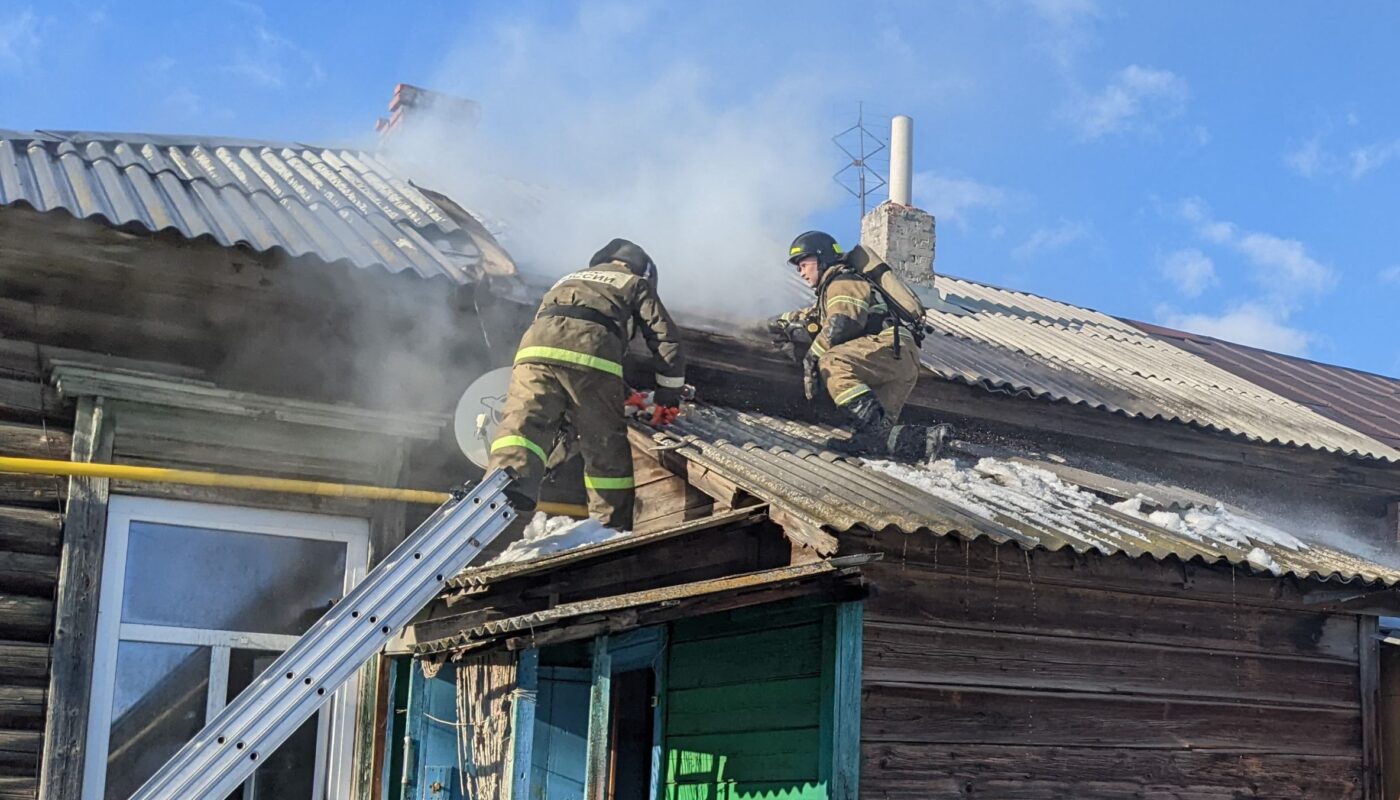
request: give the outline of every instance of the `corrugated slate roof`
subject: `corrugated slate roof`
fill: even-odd
[[[1133,322],[1137,327],[1230,372],[1303,405],[1326,417],[1373,437],[1393,447],[1400,447],[1400,380],[1362,371],[1331,365],[1140,322]]]
[[[460,284],[475,281],[482,275],[482,231],[468,231],[453,218],[465,211],[441,207],[371,154],[353,150],[251,140],[124,134],[0,130],[0,206],[23,205],[45,212],[63,210],[80,219],[97,219],[113,226],[155,232],[172,231],[190,239],[206,237],[225,246],[243,245],[260,252],[282,250],[294,257],[311,255],[327,262],[348,262],[358,267],[380,266],[394,273],[409,270],[425,277],[445,276]]]
[[[1393,586],[1400,582],[1400,571],[1318,542],[1304,541],[1300,548],[1288,533],[1267,534],[1268,526],[1247,538],[1235,527],[1216,534],[1181,525],[1167,527],[1075,491],[1041,492],[1012,480],[999,482],[997,464],[978,464],[979,473],[963,475],[959,486],[929,491],[892,476],[898,468],[881,469],[825,451],[824,442],[838,433],[835,429],[724,408],[696,406],[668,432],[654,434],[657,441],[692,463],[713,470],[769,504],[776,514],[789,514],[810,525],[836,533],[854,530],[893,530],[1014,543],[1026,549],[1093,551],[1103,553],[1228,563],[1246,568],[1321,580],[1360,581]]]
[[[939,377],[992,390],[1023,394],[1045,400],[1075,403],[1129,416],[1167,420],[1234,434],[1253,440],[1391,461],[1400,461],[1395,441],[1377,439],[1371,430],[1335,415],[1325,415],[1255,374],[1225,366],[1192,350],[1152,336],[1129,323],[1089,309],[940,274],[936,286],[959,312],[930,311],[929,321],[940,335],[925,340],[923,361]],[[1320,383],[1336,378],[1324,370],[1315,375]],[[1368,397],[1371,404],[1381,406],[1389,395]],[[1372,387],[1356,387],[1364,395]]]

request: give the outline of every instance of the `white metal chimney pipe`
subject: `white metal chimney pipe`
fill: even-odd
[[[912,119],[906,115],[893,116],[891,128],[890,151],[889,200],[895,203],[907,206],[912,205]]]

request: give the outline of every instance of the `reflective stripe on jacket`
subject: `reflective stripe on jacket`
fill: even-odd
[[[534,321],[524,335],[515,358],[515,363],[551,363],[580,366],[622,376],[622,359],[628,345],[608,327],[631,334],[640,332],[654,356],[656,379],[658,386],[677,388],[684,384],[684,360],[679,330],[656,294],[650,282],[636,275],[622,262],[609,262],[563,276],[546,294]],[[549,314],[549,308],[569,306],[601,315],[614,324],[610,327],[579,316],[557,316]]]

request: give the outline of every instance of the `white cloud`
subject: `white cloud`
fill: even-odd
[[[1200,296],[1205,289],[1220,284],[1212,259],[1197,248],[1187,248],[1171,253],[1162,260],[1160,267],[1161,273],[1176,286],[1181,293],[1192,298]]]
[[[1179,205],[1178,209],[1182,218],[1190,222],[1198,223],[1205,219],[1209,212],[1203,200],[1197,197],[1183,199]]]
[[[1328,168],[1326,164],[1330,157],[1321,149],[1320,138],[1315,136],[1306,141],[1297,148],[1286,153],[1284,157],[1285,163],[1297,173],[1306,178],[1312,178]]]
[[[1304,356],[1315,337],[1310,333],[1288,325],[1286,318],[1277,311],[1255,304],[1247,303],[1235,307],[1219,315],[1195,313],[1180,313],[1170,309],[1158,309],[1159,321],[1170,327],[1272,351]]]
[[[1027,4],[1033,11],[1052,23],[1063,26],[1074,25],[1087,18],[1093,18],[1099,15],[1098,3],[1094,0],[1026,0]]]
[[[1217,245],[1228,247],[1244,256],[1254,266],[1254,278],[1266,295],[1276,303],[1290,307],[1305,297],[1330,290],[1338,280],[1336,271],[1311,256],[1302,242],[1267,233],[1241,230],[1235,223],[1213,219],[1202,199],[1190,198],[1182,202],[1179,209],[1182,218],[1191,223],[1202,238]]]
[[[40,46],[39,21],[32,10],[26,9],[6,18],[0,18],[0,68],[18,69],[27,66],[37,55]]]
[[[1379,280],[1385,283],[1400,284],[1400,265],[1395,265],[1382,270],[1378,275]]]
[[[1270,350],[1304,356],[1316,339],[1315,335],[1290,324],[1291,317],[1303,305],[1318,295],[1332,289],[1337,280],[1337,272],[1310,255],[1301,241],[1264,232],[1245,230],[1235,223],[1216,219],[1201,198],[1188,198],[1180,203],[1177,210],[1180,217],[1191,225],[1202,240],[1234,252],[1251,265],[1255,290],[1233,300],[1221,314],[1159,307],[1158,318],[1166,325]],[[1181,258],[1182,275],[1209,275],[1202,280],[1213,282],[1218,280],[1213,263],[1205,253],[1187,250],[1209,263],[1209,270],[1187,257]]]
[[[1097,0],[1025,0],[1025,6],[1043,23],[1036,26],[1039,47],[1049,54],[1060,68],[1067,71],[1072,65],[1077,55],[1092,39],[1090,25],[1101,15]]]
[[[203,115],[204,105],[201,96],[188,86],[179,86],[168,92],[164,99],[164,104],[176,113],[188,117],[197,117]]]
[[[1024,260],[1045,253],[1057,250],[1084,239],[1089,235],[1089,228],[1082,223],[1066,221],[1062,221],[1056,226],[1038,229],[1024,242],[1012,250],[1012,257]]]
[[[1354,179],[1358,179],[1383,167],[1400,155],[1400,139],[1377,143],[1355,149],[1349,154],[1350,176]]]
[[[980,209],[994,209],[1002,206],[1009,200],[1009,193],[1004,189],[970,179],[943,176],[930,172],[919,172],[912,178],[916,205],[935,215],[939,222],[953,223],[965,230],[969,212]]]
[[[236,40],[231,59],[224,67],[225,71],[243,78],[251,83],[264,88],[280,88],[292,81],[310,87],[320,83],[326,75],[318,59],[310,52],[273,30],[270,26],[268,14],[256,3],[234,0],[233,5],[254,21],[250,37],[244,36]]]
[[[1182,115],[1190,96],[1189,86],[1185,80],[1167,70],[1131,65],[1116,74],[1099,94],[1081,98],[1066,109],[1066,115],[1083,140],[1095,140],[1108,135],[1132,131],[1154,132],[1158,123]]]
[[[1284,154],[1284,162],[1295,172],[1305,178],[1329,177],[1342,175],[1354,180],[1358,180],[1385,167],[1400,157],[1400,138],[1378,141],[1353,148],[1345,154],[1328,149],[1323,143],[1324,134],[1319,134],[1308,139]],[[1353,115],[1348,115],[1347,126],[1354,126]]]
[[[1261,284],[1273,290],[1289,295],[1305,293],[1320,293],[1330,290],[1335,284],[1337,276],[1335,271],[1310,256],[1301,242],[1294,239],[1287,239],[1264,233],[1245,233],[1234,242],[1237,249],[1252,261],[1258,269],[1257,278]]]

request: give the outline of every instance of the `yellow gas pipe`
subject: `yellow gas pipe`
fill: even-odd
[[[33,474],[55,476],[103,478],[143,482],[164,483],[334,497],[395,501],[433,505],[441,505],[451,496],[444,492],[313,481],[179,469],[43,459],[0,456],[0,473]],[[582,517],[588,515],[585,507],[573,504],[539,502],[537,510],[550,514]]]

